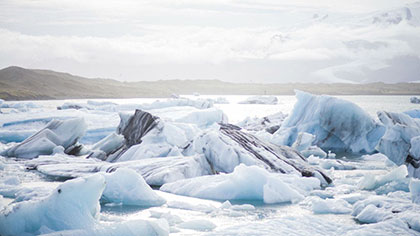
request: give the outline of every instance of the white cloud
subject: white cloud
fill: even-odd
[[[16,1],[4,0],[0,5],[0,66],[18,65],[26,67],[55,69],[92,77],[111,77],[124,80],[149,79],[196,78],[215,78],[232,81],[290,82],[295,81],[319,82],[326,81],[348,81],[348,77],[340,78],[339,73],[354,73],[354,81],[364,81],[363,72],[380,70],[393,65],[389,61],[402,56],[420,57],[420,28],[404,21],[396,25],[372,24],[372,15],[364,13],[376,6],[381,3],[375,0],[359,1],[361,7],[352,8],[353,2],[339,4],[331,0],[322,0],[317,7],[309,1],[299,1],[292,4],[285,1],[223,1],[199,1],[186,0],[174,2],[168,1],[87,1],[75,0]],[[312,18],[317,12],[328,17],[323,21]],[[397,1],[389,0],[384,8],[396,5]]]

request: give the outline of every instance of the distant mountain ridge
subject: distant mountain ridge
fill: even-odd
[[[341,83],[329,84],[291,83],[285,84],[233,83],[225,82],[217,80],[162,80],[156,81],[122,82],[110,79],[90,79],[65,73],[48,70],[32,69],[27,69],[15,66],[11,66],[0,70],[0,98],[7,100],[30,100],[53,99],[98,98],[129,98],[152,97],[168,97],[172,94],[190,94],[197,92],[201,94],[226,95],[261,95],[265,94],[278,95],[292,95],[296,89],[318,94],[343,95],[416,95],[420,94],[420,84],[416,83],[405,83],[389,84],[381,83],[359,84],[345,84]]]

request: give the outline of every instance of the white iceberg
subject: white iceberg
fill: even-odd
[[[36,234],[43,226],[55,231],[71,229],[86,229],[91,228],[96,224],[100,209],[99,200],[105,187],[105,180],[103,176],[99,175],[94,175],[89,177],[76,179],[68,181],[62,184],[46,198],[35,201],[26,201],[13,204],[8,206],[0,212],[0,235],[21,235],[25,233],[29,233]]]
[[[411,179],[409,186],[409,189],[411,194],[412,202],[415,203],[420,204],[420,180],[418,179],[413,179],[415,178]]]
[[[386,127],[386,132],[379,142],[377,147],[378,151],[384,154],[397,165],[407,164],[408,166],[410,175],[414,177],[420,177],[420,156],[418,156],[419,151],[417,145],[419,141],[418,135],[420,137],[420,119],[413,118],[403,113],[396,113],[380,111],[378,112],[378,116],[381,121]]]
[[[125,141],[124,136],[115,133],[111,133],[111,134],[104,138],[99,141],[92,146],[91,149],[93,152],[91,155],[96,158],[104,160],[109,155],[123,146]]]
[[[77,118],[60,121],[61,120],[53,120],[47,124],[48,125],[35,134],[26,139],[22,142],[2,152],[1,154],[6,156],[13,157],[25,158],[29,159],[38,157],[40,155],[48,155],[52,154],[55,147],[60,146],[67,148],[77,143],[77,142],[84,134],[86,130],[87,126],[83,118]]]
[[[129,236],[147,235],[160,236],[169,236],[169,227],[167,221],[164,219],[160,219],[152,221],[136,219],[137,220],[126,220],[128,221],[100,225],[96,227],[85,229],[68,230],[60,231],[44,234],[41,235],[46,236],[75,236],[73,235],[82,236],[116,236],[120,235]]]
[[[192,112],[186,115],[176,119],[175,122],[184,123],[189,123],[198,125],[200,127],[207,127],[215,123],[227,123],[228,119],[226,115],[224,114],[222,110],[215,108],[211,108],[209,109],[201,110],[194,112]]]
[[[252,96],[243,101],[239,102],[239,104],[263,104],[276,105],[278,102],[278,100],[276,96]]]
[[[409,110],[404,112],[403,113],[408,115],[413,118],[420,118],[420,109],[411,109],[413,110]]]
[[[139,109],[150,110],[154,109],[158,109],[177,106],[189,106],[194,107],[198,109],[205,109],[213,107],[213,101],[211,101],[204,99],[196,99],[196,100],[185,98],[177,98],[173,99],[169,99],[162,101],[158,100],[152,103],[148,104],[143,104],[137,107]]]
[[[106,184],[105,190],[103,192],[102,198],[105,202],[120,203],[125,205],[146,206],[159,206],[167,202],[163,198],[156,194],[152,189],[145,181],[142,176],[138,174],[133,170],[125,168],[119,168],[111,173],[103,174],[105,178]]]
[[[368,205],[358,214],[354,217],[360,222],[365,223],[376,223],[392,218],[392,213],[381,208],[379,208],[374,205]]]
[[[295,150],[302,151],[308,149],[313,143],[316,139],[316,136],[305,132],[299,132],[295,141],[292,145],[292,148],[297,149]]]
[[[409,153],[411,156],[417,160],[419,160],[420,158],[420,136],[416,136],[416,137],[411,138],[410,142],[410,146]]]
[[[228,173],[232,172],[236,166],[242,163],[248,165],[256,165],[275,172],[293,174],[297,174],[303,176],[314,176],[320,179],[323,184],[331,183],[331,179],[321,171],[309,165],[304,157],[300,153],[293,149],[285,146],[277,146],[260,140],[254,135],[241,131],[240,128],[232,125],[220,125],[220,127],[215,127],[205,132],[194,140],[193,147],[196,153],[203,153],[214,171]]]
[[[399,167],[394,169],[390,172],[387,174],[378,176],[370,173],[367,173],[358,184],[359,188],[365,190],[373,190],[378,188],[386,184],[394,181],[397,182],[401,182],[405,183],[409,180],[407,178],[408,174],[407,167],[403,165]]]
[[[311,199],[312,211],[316,214],[348,214],[352,212],[352,206],[346,201],[342,199],[322,199],[318,197],[312,197]]]
[[[166,183],[173,182],[182,179],[195,177],[204,175],[215,174],[211,170],[209,163],[203,155],[185,156],[175,156],[159,158],[152,158],[112,163],[100,161],[94,158],[90,158],[86,159],[77,157],[72,157],[64,155],[55,155],[53,156],[44,156],[25,162],[26,168],[31,169],[35,169],[47,176],[58,178],[69,178],[84,177],[97,172],[112,172],[119,168],[128,168],[133,170],[141,175],[149,185],[161,186]]]
[[[178,227],[186,229],[189,229],[199,231],[210,231],[216,228],[217,226],[213,223],[212,222],[207,220],[202,219],[200,220],[193,220],[185,222],[179,224]]]
[[[281,112],[279,112],[274,114],[260,118],[261,117],[247,117],[243,120],[241,122],[237,123],[238,126],[245,129],[249,131],[260,131],[264,130],[269,133],[272,134],[280,128],[281,124],[287,116]]]
[[[398,221],[400,225],[404,225],[408,228],[419,232],[413,232],[413,234],[418,234],[420,231],[420,213],[420,206],[417,204],[413,204],[410,200],[399,197],[392,197],[392,195],[384,196],[378,196],[374,195],[364,200],[357,201],[353,206],[352,215],[359,221],[363,223],[374,223],[383,222]]]
[[[296,202],[302,200],[307,193],[314,189],[320,188],[320,181],[316,178],[311,177],[307,178],[303,178],[295,175],[286,175],[270,173],[264,169],[256,166],[246,166],[242,164],[235,168],[234,173],[209,176],[205,176],[182,180],[171,183],[165,184],[160,188],[160,190],[177,194],[208,199],[223,200],[260,200],[269,203]]]
[[[416,97],[411,97],[410,100],[411,103],[418,104],[420,103],[420,99]]]
[[[357,153],[373,153],[377,144],[385,131],[384,127],[376,122],[369,114],[353,103],[340,99],[325,95],[317,96],[300,91],[296,91],[296,95],[297,101],[291,113],[282,124],[281,128],[274,134],[272,142],[276,144],[281,144],[291,146],[295,141],[299,132],[304,132],[312,134],[316,136],[315,145],[325,150],[346,151]]]
[[[301,153],[304,157],[308,158],[312,155],[321,158],[325,158],[327,157],[327,153],[325,152],[320,148],[316,146],[311,146],[307,148],[306,149],[301,151]]]

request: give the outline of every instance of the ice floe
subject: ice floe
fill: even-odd
[[[320,188],[320,181],[315,178],[303,178],[293,175],[285,175],[270,173],[264,169],[256,166],[246,166],[242,164],[235,168],[233,172],[229,174],[222,174],[211,176],[205,176],[182,180],[171,183],[165,184],[160,188],[160,190],[178,194],[201,198],[221,200],[259,200],[268,203],[296,202],[302,200],[307,193],[313,189]]]
[[[252,96],[243,101],[239,102],[239,104],[264,104],[275,105],[279,102],[278,101],[277,97],[273,96]]]
[[[251,134],[243,132],[237,127],[230,125],[220,125],[220,128],[211,130],[205,133],[194,140],[194,149],[199,153],[203,153],[214,171],[227,173],[232,172],[235,167],[241,163],[248,165],[257,165],[270,170],[277,172],[292,174],[298,174],[302,176],[313,176],[317,177],[324,183],[330,183],[331,179],[318,169],[312,167],[307,163],[305,158],[301,154],[295,150],[285,146],[276,146],[260,140]]]
[[[410,153],[416,155],[420,153],[417,149],[418,136],[420,136],[420,119],[413,118],[403,113],[398,113],[379,111],[378,116],[381,121],[386,127],[386,132],[382,138],[381,138],[377,148],[379,152],[383,153],[391,160],[398,165],[407,164],[409,168],[409,174],[416,177],[420,177],[420,156],[411,156]],[[413,141],[413,146],[411,142],[411,141]]]
[[[46,127],[45,127],[35,134],[26,139],[22,142],[6,150],[1,153],[3,155],[12,157],[29,158],[34,158],[40,155],[47,155],[52,154],[55,147],[60,146],[66,149],[70,147],[76,143],[84,134],[86,130],[86,124],[82,118],[71,119],[62,121],[58,120],[54,120],[48,123]]]
[[[385,132],[385,128],[374,120],[369,114],[353,103],[333,97],[324,95],[318,96],[296,90],[297,101],[291,113],[282,124],[280,128],[274,135],[272,141],[273,143],[287,145],[291,146],[297,138],[299,132],[304,132],[312,134],[316,136],[314,144],[326,150],[347,151],[357,153],[371,153],[375,151],[375,148],[379,140]]]
[[[125,205],[148,206],[159,206],[167,202],[163,198],[156,194],[151,188],[145,181],[141,175],[131,169],[119,168],[114,171],[115,172],[103,174],[105,178],[106,186],[103,192],[102,199],[107,202],[117,203],[121,203]]]
[[[102,192],[105,187],[105,179],[100,175],[96,175],[86,178],[81,178],[68,181],[62,184],[46,198],[34,201],[25,201],[9,205],[0,212],[0,231],[2,235],[20,235],[26,233],[38,233],[42,226],[52,230],[58,230],[91,228],[95,225],[100,209],[99,200],[101,196]]]

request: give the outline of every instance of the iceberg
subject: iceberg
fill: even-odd
[[[219,109],[209,108],[211,109],[199,110],[193,111],[182,117],[177,118],[172,121],[166,121],[145,111],[136,110],[135,114],[131,116],[120,113],[121,120],[116,133],[124,136],[124,142],[117,142],[116,144],[124,143],[118,148],[110,148],[106,154],[107,158],[105,160],[112,162],[117,162],[158,157],[177,156],[182,155],[195,154],[193,153],[186,153],[186,150],[190,145],[195,137],[203,130],[217,123],[227,123],[227,116]],[[104,156],[100,152],[93,156]]]
[[[242,131],[237,126],[220,124],[219,129],[212,129],[205,132],[194,140],[193,147],[195,152],[204,154],[214,172],[219,173],[221,172],[228,173],[232,172],[236,166],[242,163],[249,165],[256,165],[275,172],[291,174],[297,174],[301,176],[314,176],[319,178],[323,184],[331,183],[331,179],[321,171],[309,165],[304,157],[300,153],[295,150],[285,146],[277,146],[260,140],[253,135]]]
[[[123,146],[125,141],[124,136],[115,133],[111,133],[111,134],[104,138],[99,141],[92,146],[91,149],[94,152],[90,154],[90,156],[103,160],[108,156]]]
[[[388,222],[394,220],[398,220],[400,225],[405,225],[413,230],[418,231],[413,233],[420,233],[420,223],[419,219],[420,215],[420,208],[418,204],[414,204],[407,199],[401,198],[400,197],[396,198],[391,196],[377,196],[373,195],[364,200],[357,201],[353,206],[352,215],[359,221],[363,223],[369,223]]]
[[[180,228],[196,230],[197,231],[210,231],[216,228],[216,225],[210,221],[206,220],[193,220],[185,222],[179,224],[179,226]]]
[[[319,189],[321,183],[318,179],[313,177],[309,178],[303,178],[298,175],[287,175],[275,173],[271,173],[261,167],[255,166],[248,166],[241,164],[236,167],[232,173],[228,174],[222,174],[210,176],[204,176],[188,179],[181,180],[171,183],[164,184],[160,190],[177,194],[207,199],[222,200],[259,200],[269,204],[287,202],[296,202],[304,199],[308,192],[314,189]]]
[[[95,174],[87,177],[70,180],[61,184],[52,191],[46,191],[50,193],[45,196],[45,188],[40,197],[33,197],[20,202],[14,202],[0,210],[0,235],[36,235],[40,234],[45,235],[134,235],[142,234],[149,235],[160,235],[165,236],[169,234],[169,229],[166,220],[162,219],[154,221],[140,220],[130,220],[128,221],[103,224],[99,221],[100,208],[99,201],[100,197],[115,197],[115,193],[119,192],[119,199],[128,203],[131,199],[138,203],[138,199],[147,204],[161,204],[163,199],[158,196],[149,195],[150,191],[154,193],[145,183],[139,186],[136,178],[127,180],[123,177],[133,177],[133,174],[121,169],[120,173],[106,174],[107,175]],[[128,189],[130,183],[135,185],[133,189]]]
[[[103,224],[93,228],[85,229],[68,230],[60,231],[44,234],[41,235],[46,236],[75,236],[73,235],[82,236],[114,236],[118,235],[131,236],[145,235],[162,236],[169,236],[169,227],[167,221],[164,219],[160,219],[152,221],[136,219],[137,220],[131,220],[109,224],[107,225]]]
[[[51,230],[55,231],[59,230],[78,229],[84,229],[91,228],[96,224],[100,209],[99,200],[105,187],[105,180],[103,176],[99,175],[93,175],[89,177],[70,180],[62,184],[58,187],[46,198],[34,201],[25,201],[9,205],[0,212],[0,235],[21,235],[27,233],[35,234],[39,233],[41,227],[46,227]]]
[[[314,197],[312,198],[311,199],[312,211],[316,214],[348,214],[352,212],[352,206],[346,201],[342,199],[322,199],[318,197]]]
[[[320,148],[316,146],[311,146],[305,149],[306,150],[301,151],[301,153],[304,157],[308,158],[312,155],[321,158],[325,158],[327,157],[327,153],[325,152]]]
[[[146,206],[159,206],[167,202],[163,198],[156,194],[152,189],[145,181],[141,175],[137,174],[134,170],[125,168],[117,168],[114,172],[102,174],[104,175],[106,183],[106,186],[103,192],[102,199],[104,202],[121,203],[125,205]]]
[[[120,113],[120,118],[121,120],[116,132],[124,137],[124,145],[114,150],[110,150],[111,155],[108,156],[106,160],[109,161],[115,161],[125,152],[132,146],[141,143],[142,139],[145,135],[156,127],[159,121],[159,118],[154,116],[147,112],[137,109],[134,114],[135,115],[130,116]]]
[[[152,103],[148,104],[143,104],[138,107],[140,109],[147,110],[158,109],[177,106],[189,106],[194,107],[198,109],[205,109],[212,108],[213,106],[213,101],[212,101],[205,99],[196,99],[196,100],[185,98],[176,98],[174,99],[168,99],[164,101],[160,101],[158,100]]]
[[[358,186],[360,189],[367,190],[374,190],[388,183],[393,182],[401,182],[404,184],[406,184],[408,180],[407,178],[408,174],[407,167],[403,165],[396,168],[392,170],[392,171],[387,174],[378,176],[368,173],[367,173],[359,183]]]
[[[286,145],[291,146],[295,141],[299,132],[305,132],[317,136],[313,144],[325,150],[343,151],[357,153],[373,153],[377,144],[385,132],[385,128],[378,123],[359,107],[351,102],[325,95],[317,96],[301,91],[296,91],[296,95],[297,101],[291,113],[282,124],[279,130],[273,135],[272,142],[279,145]]]
[[[381,208],[379,208],[374,205],[368,205],[358,214],[355,217],[359,222],[364,223],[376,223],[392,218],[392,213],[385,210]]]
[[[228,119],[226,115],[221,110],[214,108],[210,108],[208,109],[202,110],[190,113],[174,120],[175,122],[184,123],[188,123],[195,124],[200,127],[207,127],[215,123],[227,123]]]
[[[287,116],[281,112],[280,112],[267,116],[261,118],[257,117],[252,118],[248,117],[246,118],[242,121],[236,125],[248,131],[259,131],[264,130],[269,133],[272,134],[280,128],[281,124]]]
[[[211,171],[209,164],[204,156],[200,155],[195,155],[193,156],[175,156],[159,158],[153,158],[130,161],[114,163],[110,165],[105,165],[100,169],[108,172],[114,169],[122,167],[132,169],[141,174],[148,184],[154,186],[160,186],[166,183],[174,182],[179,180],[201,176],[215,173]]]
[[[79,139],[83,136],[86,130],[87,126],[83,118],[76,118],[61,121],[59,120],[52,120],[42,129],[22,142],[2,152],[1,155],[11,157],[16,157],[29,159],[38,157],[40,155],[48,155],[52,154],[55,147],[60,146],[66,149],[76,144]]]
[[[415,178],[411,179],[409,186],[409,189],[411,194],[412,202],[415,203],[420,204],[420,180],[418,179],[413,179]]]
[[[239,104],[264,104],[275,105],[279,102],[278,101],[277,97],[273,96],[252,96],[243,101],[239,102]]]
[[[386,133],[380,140],[377,147],[378,151],[384,154],[397,165],[407,164],[408,166],[410,175],[416,177],[420,177],[420,159],[419,152],[417,145],[419,141],[420,131],[420,119],[413,118],[403,113],[396,113],[381,111],[378,114],[379,119],[386,127]]]
[[[411,97],[410,100],[411,103],[418,104],[420,103],[420,99],[416,97]]]
[[[413,110],[409,110],[404,112],[403,113],[408,115],[413,118],[420,118],[420,109],[411,109]]]
[[[119,168],[126,168],[131,169],[140,174],[150,186],[160,186],[166,183],[176,181],[182,179],[190,178],[205,175],[214,174],[211,169],[207,160],[203,155],[185,156],[176,156],[157,158],[149,158],[145,159],[111,163],[100,161],[94,158],[90,158],[86,159],[78,157],[72,157],[64,155],[56,155],[52,156],[41,156],[38,158],[24,162],[27,169],[35,169],[44,175],[56,178],[68,178],[85,177],[94,173],[101,172],[108,173],[113,172]]]
[[[81,109],[92,110],[113,111],[115,111],[117,106],[117,104],[110,102],[104,101],[100,101],[88,100],[87,103],[81,103],[67,102],[57,107],[57,110],[59,110],[73,109],[77,110]]]
[[[302,132],[300,133],[298,133],[297,137],[294,143],[292,144],[292,148],[297,149],[295,150],[302,151],[308,149],[316,139],[316,136],[313,135],[308,133]]]

